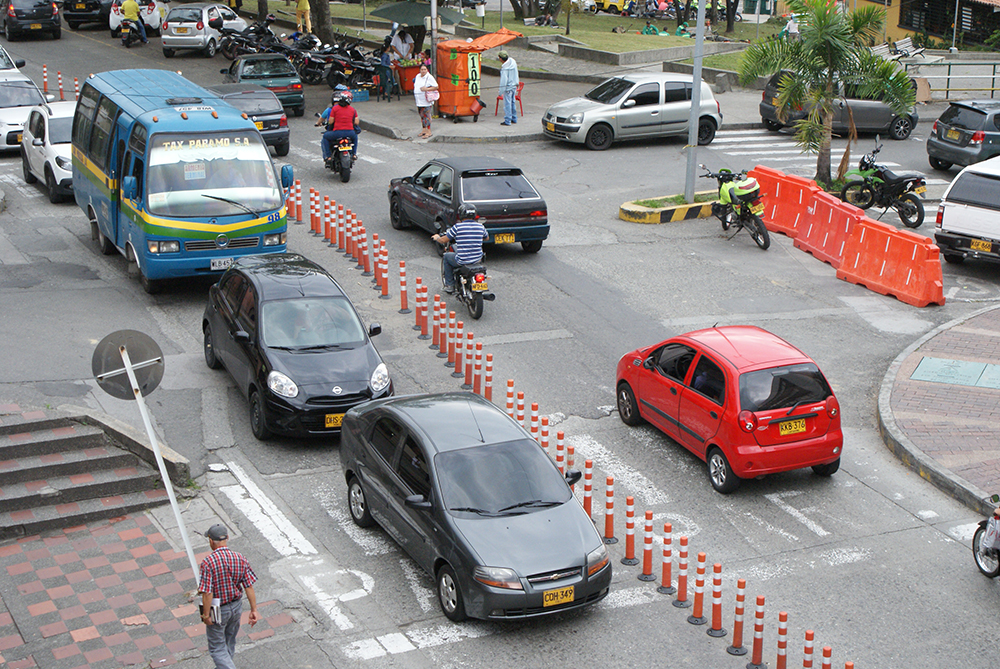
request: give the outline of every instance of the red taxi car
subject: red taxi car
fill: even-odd
[[[647,421],[707,462],[711,485],[723,495],[735,491],[742,479],[811,466],[817,475],[830,476],[839,468],[843,440],[839,404],[825,377],[810,357],[776,335],[754,326],[726,326],[695,331],[625,354],[618,363],[616,377],[617,406],[622,421],[633,426]]]

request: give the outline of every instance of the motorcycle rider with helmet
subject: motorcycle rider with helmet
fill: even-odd
[[[357,112],[351,104],[353,96],[349,90],[335,91],[331,96],[331,106],[322,113],[316,124],[318,126],[325,124],[327,129],[322,138],[322,152],[325,164],[331,159],[334,145],[339,139],[346,138],[351,139],[352,147],[352,162],[357,159],[358,134],[360,127],[360,120]]]
[[[443,274],[445,284],[444,289],[446,293],[451,294],[455,292],[455,270],[461,266],[475,265],[481,262],[483,255],[483,243],[488,237],[488,233],[484,226],[478,221],[478,214],[474,205],[464,204],[459,207],[456,223],[449,228],[443,233],[435,234],[432,238],[435,242],[443,244],[453,243],[455,251],[445,253],[442,260],[444,269]]]

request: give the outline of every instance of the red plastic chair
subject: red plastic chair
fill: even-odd
[[[515,99],[519,106],[520,110],[520,114],[523,118],[524,114],[523,109],[523,105],[521,99],[521,93],[524,86],[524,82],[519,82],[515,95]],[[499,115],[498,114],[499,105],[503,99],[503,93],[497,95],[497,100],[495,110],[495,116]]]

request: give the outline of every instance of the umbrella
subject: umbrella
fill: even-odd
[[[407,1],[398,2],[381,6],[371,12],[372,16],[377,16],[404,26],[423,26],[425,18],[431,16],[431,8],[430,3]],[[464,20],[463,14],[446,8],[438,7],[437,13],[443,23],[458,24]]]

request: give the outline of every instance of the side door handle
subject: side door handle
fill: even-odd
[[[677,393],[677,391],[675,387],[671,386],[670,389],[670,393],[674,395],[678,394]]]
[[[717,413],[714,411],[710,411],[710,415],[713,419],[717,419],[718,417]]]

